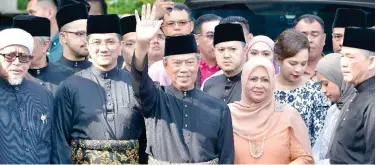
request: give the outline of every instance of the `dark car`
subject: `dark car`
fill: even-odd
[[[241,16],[249,20],[250,30],[254,35],[265,35],[274,39],[283,31],[288,28],[291,28],[294,19],[304,14],[313,14],[317,15],[323,19],[325,23],[326,43],[324,49],[324,53],[328,53],[332,51],[332,24],[335,14],[337,8],[357,8],[365,10],[367,12],[375,12],[375,0],[293,0],[186,0],[185,4],[193,10],[193,16],[197,18],[202,15],[210,13],[218,15],[222,17],[231,16]]]

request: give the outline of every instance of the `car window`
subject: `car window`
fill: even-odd
[[[245,18],[249,21],[250,31],[255,35],[266,35],[273,39],[274,39],[283,31],[288,28],[291,28],[294,19],[304,14],[313,14],[317,15],[323,19],[325,23],[325,32],[327,36],[326,43],[324,50],[324,54],[332,52],[332,40],[331,42],[332,24],[337,8],[359,8],[369,12],[374,11],[374,6],[366,7],[362,7],[346,5],[319,3],[296,2],[284,3],[275,3],[269,2],[267,3],[243,3],[224,5],[217,6],[214,2],[212,5],[214,7],[193,8],[193,16],[197,18],[202,15],[210,13],[218,15],[222,17],[233,16],[241,16]]]

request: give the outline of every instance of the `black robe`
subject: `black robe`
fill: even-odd
[[[74,74],[72,70],[67,67],[60,64],[59,63],[49,62],[46,67],[38,69],[30,69],[28,70],[29,74],[35,78],[36,79],[29,79],[36,82],[44,86],[49,90],[54,93],[56,92],[57,87],[60,83],[61,82],[70,76]]]
[[[123,56],[118,56],[117,61],[117,67],[120,69],[122,69],[124,63],[124,59]]]
[[[224,74],[212,77],[206,81],[205,85],[204,83],[203,91],[214,97],[219,99],[223,101],[227,104],[232,103],[235,101],[240,101],[241,97],[241,76],[242,72],[240,72],[240,73],[232,77],[226,77]]]
[[[88,68],[92,65],[92,63],[86,59],[82,61],[72,61],[67,59],[63,56],[62,55],[58,62],[59,63],[63,65],[68,67],[68,68],[72,69],[74,73],[75,73]]]
[[[200,90],[196,88],[189,91],[180,91],[172,86],[166,87],[165,91],[161,90],[158,85],[154,85],[154,83],[148,75],[147,57],[142,73],[135,68],[133,56],[132,66],[133,88],[135,95],[139,100],[143,106],[147,136],[147,147],[146,152],[155,159],[175,163],[195,163],[206,162],[219,157],[219,163],[230,164],[234,163],[234,146],[232,125],[230,112],[228,106],[221,101],[208,95]]]
[[[339,119],[339,123],[335,133],[334,133],[332,145],[329,151],[329,157],[331,164],[375,164],[375,77],[373,77],[360,84],[355,87],[357,91],[354,99],[350,103],[348,109],[341,109],[345,111],[343,117]]]
[[[25,80],[19,85],[13,86],[8,83],[8,81],[0,77],[0,147],[0,164],[50,164],[51,139],[51,135],[53,119],[53,97],[52,93],[42,86],[29,80]]]
[[[70,142],[74,139],[97,140],[128,140],[140,138],[142,132],[144,128],[144,121],[142,115],[140,114],[141,108],[135,98],[132,90],[130,74],[116,67],[108,72],[101,71],[93,66],[89,68],[77,73],[61,83],[58,88],[55,97],[55,109],[56,115],[55,126],[53,135],[52,156],[53,163],[64,164],[68,164],[72,163],[71,156]]]

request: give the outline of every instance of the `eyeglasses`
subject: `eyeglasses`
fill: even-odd
[[[5,61],[10,62],[16,61],[15,60],[17,57],[21,63],[26,63],[30,62],[33,58],[34,56],[27,54],[19,53],[15,52],[11,52],[11,53],[4,54],[0,54],[0,55],[4,57]]]
[[[110,46],[114,46],[119,42],[117,42],[113,40],[107,40],[103,42],[101,40],[95,40],[91,42],[89,42],[90,44],[95,46],[98,47],[104,43],[104,44],[106,47]]]
[[[215,39],[214,38],[214,34],[198,34],[196,35],[203,36],[208,39],[211,40]]]
[[[74,34],[78,37],[82,37],[85,36],[86,38],[86,32],[82,31],[73,32],[69,31],[62,31],[64,32]]]
[[[168,22],[162,26],[173,27],[177,24],[179,27],[182,27],[186,25],[190,22],[192,21],[186,20],[181,20],[176,22],[174,21]]]

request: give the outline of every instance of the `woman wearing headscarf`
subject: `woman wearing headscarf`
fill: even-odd
[[[355,95],[355,89],[352,85],[348,83],[343,80],[343,76],[340,65],[341,55],[337,53],[332,53],[334,54],[329,54],[322,58],[318,63],[316,67],[317,74],[320,81],[322,85],[322,90],[331,101],[333,104],[328,110],[324,126],[321,133],[313,147],[313,153],[316,163],[322,164],[326,157],[331,141],[334,132],[339,118],[342,113],[342,109],[346,109],[350,101]]]
[[[274,67],[276,75],[279,71],[278,65],[273,52],[274,48],[274,41],[268,37],[267,36],[259,35],[254,37],[247,43],[246,48],[247,61],[254,57],[264,57],[273,62]],[[203,90],[203,88],[206,82],[206,80],[211,79],[209,78],[224,74],[222,70],[219,70],[219,71],[209,77],[202,83],[201,90]]]
[[[241,100],[228,105],[231,111],[234,135],[234,164],[287,164],[291,163],[304,164],[312,164],[313,160],[311,156],[311,148],[308,134],[308,130],[303,121],[299,113],[293,108],[287,105],[283,105],[276,103],[273,94],[276,82],[273,64],[265,58],[258,57],[254,57],[254,60],[250,60],[244,65],[241,79],[242,87]]]
[[[264,57],[273,62],[274,67],[276,75],[279,71],[278,67],[274,54],[274,44],[275,44],[273,40],[266,36],[260,35],[257,36],[253,37],[247,45],[247,49],[246,54],[248,58],[248,60],[252,58],[252,57],[259,56]]]

